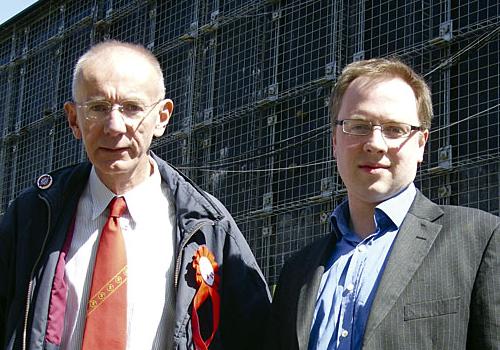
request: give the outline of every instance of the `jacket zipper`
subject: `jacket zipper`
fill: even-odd
[[[203,226],[210,225],[214,225],[214,222],[210,221],[211,222],[206,222],[206,221],[199,224],[186,236],[181,245],[179,248],[179,253],[177,257],[176,264],[174,279],[174,288],[177,289],[178,285],[178,278],[180,273],[182,253],[187,243],[195,233],[199,231]]]
[[[36,260],[32,270],[30,276],[26,300],[26,306],[24,318],[24,323],[22,339],[22,349],[25,350],[27,349],[27,343],[26,345],[29,313],[32,294],[34,272],[43,254],[46,243],[49,235],[51,222],[51,209],[49,204],[47,200],[43,197],[39,195],[39,198],[46,204],[48,212],[48,219],[47,230],[44,241],[41,248],[40,253]]]

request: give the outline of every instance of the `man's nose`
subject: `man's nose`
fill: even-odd
[[[388,148],[387,143],[383,135],[382,131],[382,127],[379,125],[374,125],[371,133],[367,136],[368,138],[364,145],[364,150],[371,153],[378,153],[380,152],[385,153]]]
[[[127,131],[125,119],[119,109],[121,107],[114,105],[108,115],[104,121],[104,132],[108,134],[117,134],[124,133]]]

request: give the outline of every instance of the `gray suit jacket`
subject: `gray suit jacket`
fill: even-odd
[[[373,302],[363,339],[363,349],[383,350],[390,349],[426,350],[491,349],[500,349],[500,218],[479,210],[461,207],[435,205],[418,191],[416,197],[397,235]],[[268,335],[267,349],[307,349],[310,331],[319,284],[326,264],[335,245],[335,238],[333,234],[317,241],[294,256],[283,267],[274,297]]]

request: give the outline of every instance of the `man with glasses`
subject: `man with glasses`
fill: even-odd
[[[398,349],[500,349],[500,221],[498,217],[475,209],[437,205],[428,200],[413,184],[418,164],[422,162],[432,116],[431,96],[426,82],[400,60],[374,59],[349,64],[338,79],[331,100],[333,151],[338,170],[347,190],[347,198],[333,212],[331,218],[331,234],[305,248],[284,264],[274,296],[269,331],[269,349],[303,350],[364,349],[383,350]]]
[[[11,204],[0,225],[0,349],[107,349],[257,349],[265,329],[270,301],[266,283],[251,251],[233,219],[219,201],[199,188],[186,177],[149,150],[153,136],[162,136],[172,114],[174,102],[166,97],[162,71],[156,58],[142,46],[107,40],[93,47],[78,60],[73,75],[73,100],[64,105],[69,126],[75,138],[82,140],[89,161],[41,176],[33,187],[24,192]]]

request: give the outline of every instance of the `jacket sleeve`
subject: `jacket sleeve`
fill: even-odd
[[[473,291],[471,296],[470,315],[467,340],[467,349],[500,349],[500,226],[497,219],[497,224],[492,233],[485,250],[477,273]]]
[[[46,227],[46,208],[36,197],[36,192],[29,189],[19,195],[8,208],[0,223],[0,348],[17,348],[21,339],[22,331],[24,324],[24,315],[26,307],[26,301],[30,277],[44,240],[44,235],[40,234],[41,227]]]
[[[297,333],[297,319],[304,316],[298,308],[298,300],[301,289],[304,285],[304,276],[308,274],[307,263],[311,263],[311,259],[302,257],[299,252],[286,261],[282,268],[272,299],[271,314],[267,325],[265,350],[294,350],[299,348]]]
[[[12,333],[11,326],[12,319],[9,322],[9,313],[11,308],[12,296],[14,288],[14,280],[15,276],[14,271],[14,265],[15,239],[14,234],[16,230],[15,225],[16,219],[15,221],[16,204],[14,202],[3,216],[0,223],[0,348],[4,349],[7,344],[8,333]]]
[[[220,330],[222,344],[224,349],[262,349],[265,336],[265,329],[270,309],[270,297],[266,282],[248,245],[235,223],[231,221],[229,225],[229,232],[226,236],[226,241],[224,247],[224,260],[221,296],[221,315]]]
[[[307,347],[314,308],[309,302],[315,303],[317,292],[325,264],[328,260],[334,247],[335,241],[333,235],[327,235],[296,252],[286,261],[282,268],[272,301],[271,314],[268,324],[266,345],[265,349],[274,350],[292,350]],[[300,303],[301,298],[309,303]]]
[[[294,307],[291,306],[287,308],[285,301],[287,292],[286,279],[286,263],[282,270],[277,284],[273,294],[271,310],[266,332],[266,340],[265,349],[270,350],[275,350],[284,349],[284,345],[281,341],[282,337],[281,334],[286,326],[287,321],[282,319],[292,316],[287,313],[290,312],[294,312],[290,309]],[[294,337],[294,333],[292,331],[290,337]],[[292,290],[288,289],[288,292],[293,292]]]

